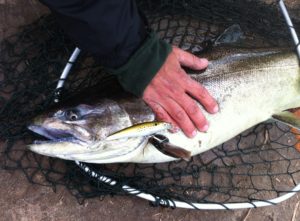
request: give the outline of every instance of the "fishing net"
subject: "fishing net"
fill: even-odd
[[[77,165],[73,162],[37,155],[27,150],[26,145],[31,143],[38,136],[29,132],[26,127],[33,117],[47,109],[53,104],[53,94],[62,70],[75,47],[65,35],[52,15],[45,15],[35,22],[20,29],[17,33],[1,41],[0,76],[0,124],[1,166],[7,170],[21,170],[31,183],[48,186],[55,188],[59,185],[63,185],[81,202],[86,198],[145,193],[155,196],[154,205],[158,205],[163,200],[178,200],[193,205],[192,203],[215,203],[227,208],[224,203],[265,201],[290,193],[295,186],[300,183],[300,152],[300,135],[298,131],[277,123],[267,122],[253,127],[227,142],[209,151],[193,157],[190,162],[180,161],[156,164],[103,164],[99,165],[83,164]],[[233,25],[239,25],[243,33],[243,41],[247,47],[263,47],[278,46],[293,47],[288,31],[275,1],[267,3],[255,0],[198,0],[165,0],[147,1],[138,1],[141,10],[145,13],[152,28],[166,41],[199,55],[210,47],[220,34]],[[66,98],[96,84],[103,89],[102,97],[123,92],[114,77],[104,72],[88,54],[81,54],[73,68],[65,84],[62,99]],[[126,185],[138,191],[125,190]],[[299,21],[295,16],[294,22],[298,28]],[[175,206],[172,202],[165,205]],[[102,178],[94,174],[100,174]]]

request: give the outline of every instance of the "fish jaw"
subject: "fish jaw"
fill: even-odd
[[[48,128],[48,129],[44,127],[36,125],[30,125],[29,124],[28,129],[42,136],[51,140],[55,140],[60,139],[64,137],[70,136],[70,134],[63,130],[59,129],[52,128]]]
[[[34,143],[28,146],[31,151],[44,155],[53,157],[64,156],[64,153],[79,153],[87,151],[85,147],[89,143],[78,139],[71,134],[62,129],[47,127],[44,125],[35,125],[33,124],[28,126],[28,129],[48,139],[49,140],[35,140]]]

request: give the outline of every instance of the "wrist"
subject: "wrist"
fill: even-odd
[[[171,45],[160,39],[158,37],[155,33],[151,32],[145,40],[141,46],[130,58],[127,63],[120,67],[116,69],[108,69],[109,72],[117,76],[120,83],[125,90],[130,92],[138,96],[142,96],[145,89],[159,70],[165,61],[172,49]]]

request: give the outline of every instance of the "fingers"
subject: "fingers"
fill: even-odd
[[[205,88],[205,87],[201,85],[201,84],[194,80],[182,69],[181,70],[178,74],[181,77],[176,80],[178,84],[181,84],[181,87],[184,88],[185,92],[192,97],[198,101],[208,112],[212,114],[217,113],[219,109],[216,101]],[[190,102],[184,102],[184,105],[192,105]],[[177,98],[178,97],[182,97],[184,96],[178,96],[182,94],[178,94]],[[185,99],[185,101],[189,100]],[[198,116],[200,117],[199,113]],[[202,131],[201,128],[200,131]]]
[[[201,111],[199,107],[193,99],[184,93],[176,92],[172,98],[170,94],[164,97],[160,96],[156,92],[152,90],[154,88],[150,87],[146,90],[147,97],[144,97],[144,101],[149,105],[156,115],[156,118],[162,121],[168,122],[172,124],[176,129],[172,130],[175,132],[180,127],[187,136],[193,138],[196,134],[197,129],[204,132],[208,129],[208,123],[206,119]],[[163,91],[164,89],[160,90]]]
[[[178,125],[183,131],[187,136],[191,138],[195,136],[197,132],[195,127],[194,125],[185,111],[177,102],[170,98],[167,99],[162,101],[163,104],[165,108],[168,112],[172,118]]]
[[[202,85],[190,78],[186,81],[188,81],[188,87],[186,87],[186,92],[201,103],[202,106],[210,113],[217,113],[219,109],[216,101]]]
[[[172,119],[164,108],[158,103],[150,99],[145,99],[145,101],[153,111],[155,114],[157,119],[161,121],[171,123],[173,127],[171,130],[171,132],[176,132],[180,130],[178,124]]]
[[[185,94],[180,95],[182,96],[177,96],[177,98],[176,102],[179,103],[184,110],[187,114],[189,118],[197,128],[198,130],[202,132],[206,132],[209,126],[209,124],[205,117],[201,111],[201,110],[194,100],[189,96]]]
[[[187,136],[193,138],[196,134],[196,129],[186,112],[178,103],[171,98],[169,97],[163,97],[154,95],[151,99],[144,98],[145,102],[150,106],[156,115],[156,118],[163,121],[168,122],[169,122],[177,128],[180,127]],[[155,101],[151,100],[155,98]]]
[[[181,49],[174,47],[173,50],[177,57],[180,64],[184,66],[188,67],[195,70],[200,70],[205,69],[208,65],[208,60],[204,58],[199,58],[192,54]]]

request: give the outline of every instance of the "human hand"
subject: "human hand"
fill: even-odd
[[[172,51],[168,56],[165,62],[158,72],[146,88],[143,94],[143,99],[150,107],[156,115],[157,119],[171,123],[175,129],[175,131],[181,128],[186,135],[191,138],[195,136],[198,130],[203,132],[207,131],[209,126],[208,122],[198,106],[196,102],[197,101],[210,113],[215,113],[219,110],[217,103],[203,86],[194,80],[189,76],[186,73],[181,67],[181,65],[188,67],[195,70],[201,70],[206,68],[208,64],[207,59],[201,59],[176,47],[173,47]]]

